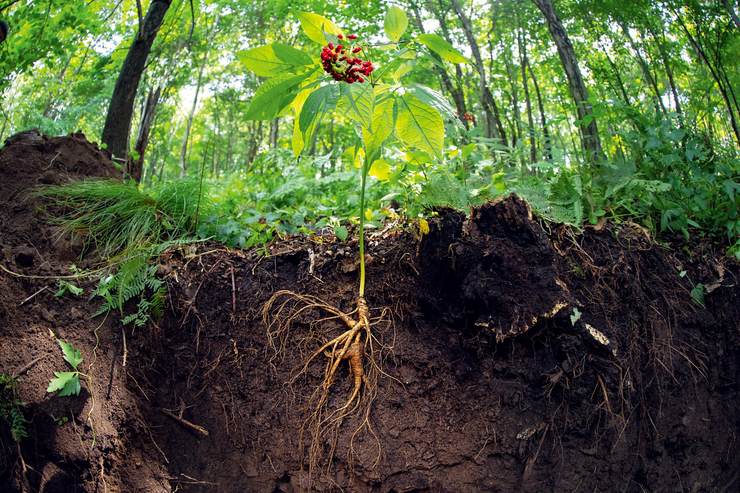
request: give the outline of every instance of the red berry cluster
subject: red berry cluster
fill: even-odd
[[[465,112],[462,116],[462,120],[465,121],[475,124],[476,122],[475,116],[472,114],[468,112]]]
[[[321,57],[323,69],[336,81],[343,81],[350,84],[357,82],[361,83],[365,82],[366,78],[373,72],[375,68],[371,62],[360,59],[356,55],[362,51],[362,47],[357,45],[351,47],[340,44],[335,45],[330,41],[322,50]],[[351,34],[346,37],[350,43],[358,38],[355,34]],[[344,36],[339,33],[338,38],[340,43],[344,40]]]

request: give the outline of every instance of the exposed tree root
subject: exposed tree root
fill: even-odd
[[[356,416],[359,422],[350,439],[348,460],[351,471],[355,453],[354,442],[361,432],[367,431],[375,442],[376,454],[373,467],[379,462],[381,454],[380,440],[373,430],[370,420],[371,405],[377,394],[378,375],[383,374],[380,363],[380,342],[373,336],[372,328],[385,318],[385,310],[377,319],[371,319],[369,307],[364,297],[358,297],[356,310],[346,313],[313,296],[303,295],[287,290],[282,290],[273,294],[263,308],[263,320],[268,329],[268,341],[274,351],[273,360],[284,357],[289,346],[289,335],[292,324],[303,314],[317,310],[330,315],[317,321],[339,320],[347,328],[342,333],[328,340],[322,334],[318,335],[320,346],[311,352],[291,379],[291,385],[299,377],[306,374],[312,362],[322,355],[327,359],[321,385],[314,390],[307,405],[311,411],[300,431],[300,445],[303,453],[308,448],[308,469],[310,482],[321,462],[325,462],[329,468],[336,450],[339,433],[346,419]],[[346,360],[351,380],[351,390],[348,397],[338,405],[332,406],[330,392],[337,379],[337,372]],[[323,453],[328,443],[328,452]],[[306,434],[309,442],[306,446]]]

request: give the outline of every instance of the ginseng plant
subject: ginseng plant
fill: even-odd
[[[300,316],[312,310],[323,313],[320,323],[333,319],[340,322],[342,333],[330,335],[319,334],[319,341],[298,370],[298,374],[304,374],[311,363],[321,357],[326,358],[322,384],[315,389],[309,404],[312,411],[301,431],[301,449],[305,432],[310,433],[309,460],[309,476],[320,458],[324,440],[331,435],[330,456],[334,453],[338,432],[346,418],[353,413],[360,417],[361,425],[352,435],[353,439],[365,426],[375,437],[368,419],[381,369],[377,354],[378,341],[373,334],[373,327],[382,317],[372,318],[366,298],[365,233],[366,186],[369,175],[386,180],[390,165],[382,157],[392,140],[402,149],[426,156],[428,160],[442,160],[446,119],[453,122],[456,114],[442,95],[426,87],[402,82],[404,76],[422,63],[464,62],[465,58],[443,39],[435,34],[423,34],[415,38],[404,36],[408,23],[407,15],[398,7],[390,7],[384,25],[389,41],[374,46],[364,43],[354,34],[346,34],[327,18],[313,13],[302,13],[298,16],[306,37],[321,46],[317,56],[278,42],[240,52],[238,56],[244,66],[258,76],[266,78],[255,93],[247,110],[247,118],[257,120],[269,120],[285,115],[294,115],[292,147],[297,158],[309,146],[322,121],[328,116],[353,127],[356,135],[355,158],[360,163],[359,212],[359,288],[354,311],[346,312],[313,296],[282,290],[274,293],[262,310],[269,340],[277,356],[285,353],[290,344],[287,340],[291,324]],[[348,364],[352,389],[339,406],[331,406],[330,392],[344,361]],[[432,57],[415,49],[425,47],[433,52]],[[380,455],[379,440],[378,447],[376,465]],[[377,66],[379,56],[385,62]],[[350,465],[353,446],[350,442]]]

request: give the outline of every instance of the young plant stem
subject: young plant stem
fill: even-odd
[[[360,202],[359,235],[360,278],[359,283],[359,297],[364,299],[365,287],[365,281],[366,277],[365,270],[365,254],[364,233],[365,211],[365,197],[366,179],[369,168],[368,158],[366,154],[365,158],[365,162],[362,169],[361,181]]]

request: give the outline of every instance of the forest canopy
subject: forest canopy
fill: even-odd
[[[657,235],[712,236],[737,256],[739,169],[740,22],[735,1],[455,0],[366,1],[120,0],[0,0],[0,19],[7,23],[7,39],[0,44],[0,139],[34,127],[52,135],[81,131],[108,148],[142,190],[157,189],[177,181],[196,180],[204,199],[194,223],[199,235],[239,246],[259,245],[279,234],[332,228],[340,238],[362,216],[371,228],[395,216],[424,217],[437,205],[463,209],[514,191],[547,218],[578,226],[606,219],[636,221]],[[365,157],[360,126],[342,101],[358,87],[378,87],[394,87],[393,130],[368,166],[367,203],[360,211],[357,168]],[[372,63],[373,72],[342,81],[322,68],[322,47],[341,33],[356,35],[362,62]],[[304,67],[326,97],[310,99],[305,85],[291,84],[284,74],[299,74]],[[416,118],[430,107],[438,116],[420,125]],[[399,113],[399,101],[418,105]]]

